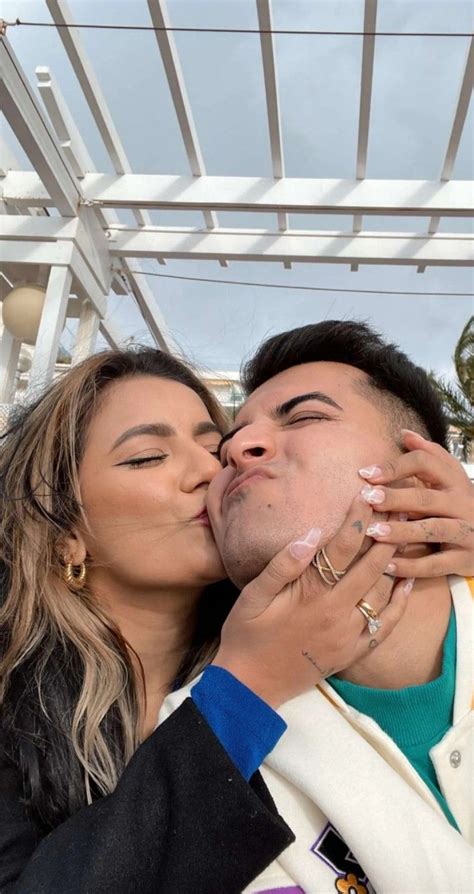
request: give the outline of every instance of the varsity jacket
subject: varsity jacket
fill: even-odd
[[[260,770],[279,810],[295,834],[295,841],[259,876],[244,889],[244,894],[413,894],[471,894],[474,879],[473,782],[474,727],[472,705],[473,681],[473,594],[467,581],[452,576],[449,580],[456,617],[457,635],[456,687],[452,727],[430,753],[442,791],[462,834],[451,826],[435,798],[403,753],[372,719],[348,706],[327,682],[283,706],[279,712],[289,727]],[[179,703],[178,692],[167,698],[161,717]]]

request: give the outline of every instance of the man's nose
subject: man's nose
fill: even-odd
[[[232,438],[228,446],[226,459],[228,464],[238,469],[246,468],[258,463],[272,459],[275,455],[276,451],[276,444],[274,436],[267,426],[254,424],[246,426],[235,434]]]

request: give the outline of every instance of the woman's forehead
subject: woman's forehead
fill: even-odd
[[[122,379],[111,383],[104,390],[89,428],[89,437],[116,437],[121,431],[138,424],[163,422],[177,429],[194,427],[197,423],[211,419],[208,410],[199,395],[186,385],[176,381],[156,376],[136,376]]]

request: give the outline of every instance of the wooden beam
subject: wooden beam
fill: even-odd
[[[366,232],[359,234],[323,231],[318,233],[301,231],[273,232],[262,230],[226,230],[210,231],[187,229],[148,228],[137,230],[122,227],[113,231],[109,243],[111,254],[125,258],[137,258],[162,256],[176,259],[219,260],[222,256],[230,260],[279,261],[291,261],[309,263],[348,263],[414,265],[425,263],[441,266],[472,266],[474,262],[474,237],[466,234],[439,234],[429,237],[425,235],[398,233]]]
[[[196,177],[205,175],[206,171],[189,100],[173,34],[171,30],[163,30],[171,26],[165,0],[148,0],[148,7],[153,26],[157,29],[154,33],[159,49],[187,156],[192,174]],[[204,216],[206,226],[210,229],[217,227],[218,222],[214,212],[206,210]]]
[[[11,127],[42,182],[55,207],[65,216],[70,217],[76,214],[81,194],[77,179],[74,172],[68,163],[55,136],[46,121],[43,113],[32,91],[26,76],[7,39],[3,37],[0,41],[0,67],[2,71],[0,82],[0,105]]]
[[[27,392],[27,399],[36,396],[38,390],[43,388],[51,381],[56,361],[59,344],[65,321],[72,280],[72,272],[70,268],[53,266],[50,271],[44,304],[31,367]]]
[[[260,37],[265,89],[267,116],[271,151],[273,176],[278,179],[285,176],[283,149],[281,132],[279,102],[273,36],[271,4],[270,0],[257,0],[257,9],[259,28],[261,32]],[[288,229],[288,216],[283,212],[278,212],[278,224],[279,230],[284,231]]]
[[[275,180],[271,178],[225,177],[204,176],[199,178],[177,176],[129,174],[120,176],[102,173],[86,174],[82,182],[85,203],[105,208],[133,208],[141,206],[161,210],[200,210],[211,207],[225,211],[273,212],[337,214],[371,214],[378,215],[471,217],[474,213],[474,198],[471,181],[453,180],[445,183],[423,180],[357,180],[293,178]],[[19,207],[51,207],[54,203],[37,175],[31,172],[9,171],[3,181],[3,200]]]

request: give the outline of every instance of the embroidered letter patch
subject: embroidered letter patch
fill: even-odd
[[[367,877],[354,855],[350,850],[336,829],[329,822],[311,848],[312,852],[338,875],[348,876],[349,874],[355,876],[358,881],[364,883],[367,881]]]

